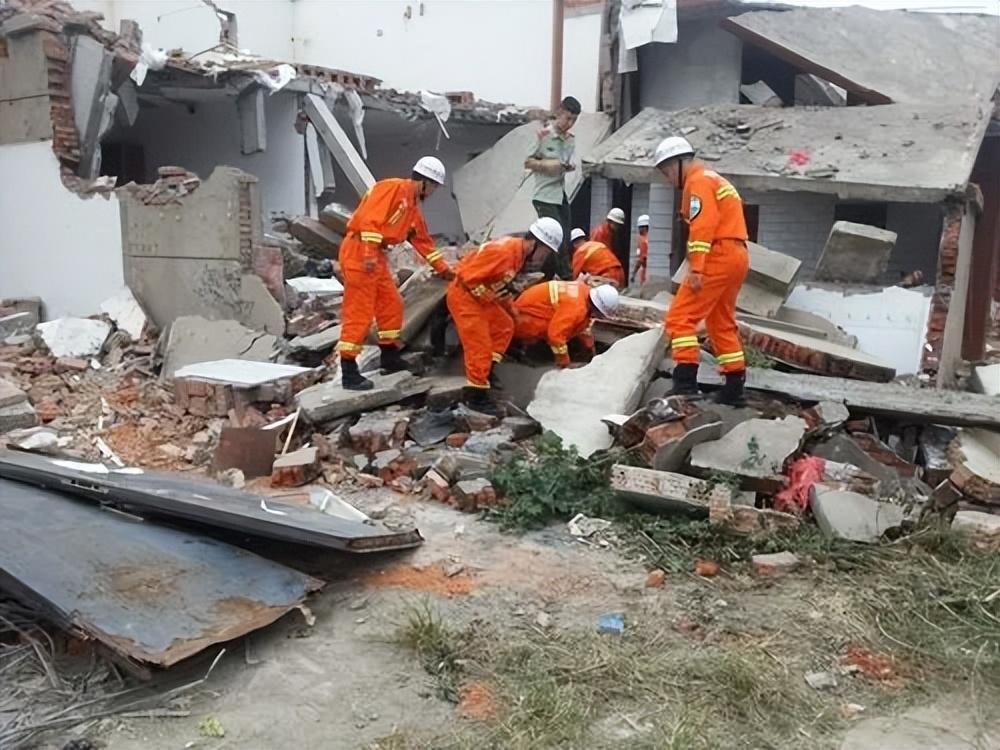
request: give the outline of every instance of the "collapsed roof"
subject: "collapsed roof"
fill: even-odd
[[[590,173],[631,182],[653,182],[658,179],[651,160],[656,145],[665,135],[685,134],[701,157],[744,189],[802,191],[837,194],[842,199],[937,203],[949,196],[963,193],[990,119],[990,109],[985,104],[960,106],[952,104],[896,104],[873,107],[798,107],[781,109],[742,105],[717,105],[666,112],[648,107],[584,157],[585,167]]]

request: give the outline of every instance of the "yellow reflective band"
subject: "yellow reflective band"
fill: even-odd
[[[490,387],[488,383],[482,384],[469,380],[467,380],[467,386],[475,388],[488,390]]]
[[[672,339],[671,342],[671,347],[676,348],[697,347],[699,344],[697,336],[686,336]]]
[[[548,285],[549,297],[550,301],[553,305],[557,304],[559,297],[559,290],[557,281],[550,281]]]
[[[344,351],[361,351],[364,345],[358,344],[354,344],[349,342],[343,341],[338,342],[338,349]]]
[[[550,347],[554,354],[559,355],[568,353],[568,345],[564,344],[562,345],[552,345]]]
[[[584,257],[585,261],[599,249],[599,246],[594,246],[589,248],[586,253]]]
[[[710,251],[711,247],[711,243],[702,241],[689,241],[687,244],[687,249],[688,253],[693,253],[702,252],[706,253]]]
[[[727,196],[731,196],[739,198],[739,194],[733,186],[728,184],[724,185],[717,189],[716,194],[716,198],[720,199]]]
[[[438,250],[434,250],[426,256],[426,261],[433,262],[443,257],[442,252]]]
[[[382,330],[378,331],[378,337],[381,339],[390,339],[399,338],[401,334],[401,329],[389,329],[387,330]]]
[[[492,360],[494,363],[498,363],[502,362],[503,358],[503,354],[494,352],[492,355]]]
[[[405,201],[399,205],[396,210],[389,219],[388,223],[393,224],[397,223],[402,217],[406,209],[406,203]]]
[[[383,239],[383,235],[377,232],[368,232],[362,231],[360,234],[362,241],[367,242],[378,243],[382,243]]]
[[[473,295],[478,297],[486,294],[488,290],[485,286],[480,284],[473,288],[474,289],[469,290]]]
[[[719,364],[725,364],[744,360],[744,352],[738,352],[720,355],[716,357],[716,362]]]

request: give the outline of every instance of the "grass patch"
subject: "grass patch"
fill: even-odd
[[[397,628],[393,641],[416,654],[426,672],[435,678],[437,696],[452,703],[457,702],[461,669],[461,657],[464,635],[445,625],[438,612],[426,601],[408,607],[404,620]]]

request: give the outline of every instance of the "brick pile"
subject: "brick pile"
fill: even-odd
[[[180,203],[180,199],[194,192],[201,185],[201,180],[196,174],[181,167],[173,166],[165,166],[158,168],[159,179],[151,184],[129,184],[124,189],[145,205],[164,205],[172,203]]]

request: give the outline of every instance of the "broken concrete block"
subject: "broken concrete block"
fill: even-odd
[[[449,481],[442,475],[434,469],[430,469],[424,476],[425,484],[434,499],[440,502],[446,502],[450,497],[451,489]]]
[[[977,511],[969,511],[963,510],[957,512],[952,520],[951,529],[957,531],[968,534],[978,541],[989,542],[1000,542],[1000,515]]]
[[[355,450],[363,451],[371,455],[393,448],[401,448],[404,441],[410,421],[410,412],[398,411],[386,411],[363,414],[357,423],[349,428],[348,432],[351,445]]]
[[[950,479],[964,494],[982,502],[1000,504],[1000,433],[978,428],[967,428],[959,431],[958,435],[949,448],[949,457],[954,466]]]
[[[254,425],[250,418],[254,415],[252,404],[289,404],[296,393],[310,385],[319,377],[322,371],[287,365],[231,359],[190,364],[174,372],[173,385],[177,405],[193,414],[204,416],[229,416],[232,409],[237,415],[233,426],[263,426],[264,419],[258,415]]]
[[[308,276],[286,279],[285,283],[296,295],[305,296],[310,295],[319,297],[342,296],[344,291],[344,285],[335,278],[320,278]]]
[[[275,336],[252,330],[233,320],[208,320],[199,316],[178,317],[170,327],[166,345],[162,377],[172,378],[176,371],[189,365],[219,360],[239,360],[265,362],[271,358],[277,341]]]
[[[770,575],[786,573],[796,569],[800,564],[800,560],[794,553],[787,551],[768,554],[759,554],[753,555],[751,559],[756,573],[759,575]]]
[[[878,283],[886,271],[889,259],[896,242],[897,233],[876,227],[845,221],[836,221],[832,228],[822,254],[817,263],[815,279],[819,281],[830,281],[850,283]]]
[[[428,409],[419,413],[411,419],[408,428],[408,435],[419,445],[424,447],[437,444],[448,439],[455,427],[454,415],[448,410],[435,411]]]
[[[84,359],[63,357],[56,360],[53,367],[56,373],[65,373],[72,372],[79,373],[88,371],[91,367],[90,362]]]
[[[288,233],[303,243],[306,247],[321,251],[324,256],[335,259],[337,258],[340,243],[342,238],[319,221],[307,216],[302,216],[289,220],[288,225]]]
[[[499,416],[487,414],[472,409],[463,403],[459,403],[453,411],[456,428],[462,432],[470,433],[480,431],[486,431],[492,429],[498,425],[500,421]]]
[[[783,471],[786,460],[799,449],[806,429],[806,422],[799,417],[788,416],[778,420],[751,419],[736,426],[720,439],[695,446],[691,452],[691,466],[704,472],[726,472],[741,476],[745,488],[763,491],[777,491],[784,483]]]
[[[42,453],[57,453],[61,447],[58,433],[51,429],[43,427],[34,427],[15,430],[5,435],[6,442],[10,445],[14,446],[21,450]]]
[[[26,401],[22,401],[8,406],[0,407],[0,434],[9,432],[15,430],[33,427],[38,424],[39,418],[31,404]]]
[[[371,375],[375,387],[368,391],[345,390],[339,382],[320,383],[304,390],[298,394],[296,401],[306,418],[315,423],[320,423],[350,414],[358,413],[401,401],[406,398],[425,392],[430,388],[430,381],[422,379],[404,371],[385,375]]]
[[[520,441],[539,433],[539,426],[537,422],[529,417],[521,416],[508,416],[501,421],[501,427],[509,431],[513,440]]]
[[[822,532],[829,537],[869,543],[878,541],[886,531],[899,527],[904,519],[904,509],[900,506],[888,503],[878,502],[861,494],[822,484],[815,484],[812,489],[810,497],[810,508]]]
[[[278,336],[284,335],[286,322],[283,308],[268,289],[263,279],[255,274],[243,274],[240,280],[240,295],[242,315],[240,320],[251,329],[258,331],[262,331]]]
[[[432,468],[452,484],[463,479],[475,479],[489,477],[492,471],[492,466],[490,460],[480,455],[458,450],[449,452],[439,458],[434,464]]]
[[[0,317],[0,342],[11,337],[31,332],[38,321],[29,312],[20,312]]]
[[[680,474],[620,464],[616,464],[611,469],[610,488],[623,495],[625,499],[641,508],[655,512],[697,511],[704,512],[713,504],[728,507],[732,500],[732,488]]]
[[[678,471],[683,465],[694,446],[721,438],[723,434],[723,426],[721,421],[713,412],[703,412],[677,420],[669,421],[651,428],[646,432],[645,437],[639,448],[639,452],[646,462],[655,469],[663,471]]]
[[[7,380],[0,378],[0,408],[12,406],[27,401],[28,397],[24,392],[13,383]]]
[[[133,341],[137,342],[142,339],[147,323],[147,316],[133,294],[130,289],[126,288],[117,294],[101,303],[100,308],[116,325],[118,329],[127,332]]]
[[[459,510],[466,512],[474,512],[480,509],[491,507],[497,504],[497,494],[491,482],[486,479],[471,479],[457,482],[452,489],[451,496]]]
[[[537,386],[534,399],[528,406],[528,414],[538,421],[544,429],[553,431],[568,445],[575,446],[582,457],[587,457],[597,450],[611,446],[612,439],[601,418],[608,413],[630,413],[634,411],[662,356],[664,343],[662,328],[657,328],[625,337],[581,368],[552,371],[543,376]]]
[[[500,426],[484,431],[477,431],[472,433],[462,446],[463,450],[470,453],[491,457],[503,450],[514,450],[514,435],[509,429]]]
[[[759,80],[752,84],[744,84],[740,86],[740,93],[748,100],[750,104],[768,107],[783,107],[783,101],[766,82]]]
[[[804,416],[810,424],[810,431],[814,433],[828,433],[842,426],[850,417],[850,412],[843,403],[830,401],[822,401],[806,412]]]
[[[426,398],[426,405],[432,409],[444,409],[460,402],[463,388],[467,385],[467,380],[464,375],[449,375],[447,376],[433,376],[429,378],[432,384]]]
[[[978,366],[973,368],[971,383],[972,390],[990,396],[1000,396],[1000,363]]]
[[[42,339],[54,357],[70,357],[91,358],[99,354],[111,331],[111,326],[103,321],[80,318],[63,318],[39,324],[36,328]]]
[[[953,469],[948,453],[949,446],[958,434],[956,429],[938,425],[927,425],[922,429],[918,440],[920,461],[923,467],[922,479],[935,488],[943,481],[949,477]]]
[[[311,482],[318,478],[323,471],[316,447],[306,447],[294,452],[280,456],[274,461],[271,476],[271,486],[276,487],[295,487],[302,486]]]
[[[812,74],[804,73],[795,75],[794,88],[794,105],[799,106],[846,106],[846,91]]]

